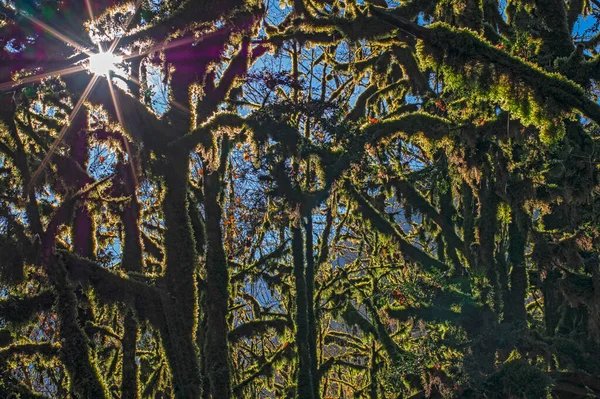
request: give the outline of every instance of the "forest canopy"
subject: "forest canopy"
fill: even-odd
[[[558,399],[600,397],[600,210],[597,142],[600,137],[600,4],[599,0],[1,0],[0,5],[0,398],[166,398],[189,399],[269,398],[322,399],[471,398]]]

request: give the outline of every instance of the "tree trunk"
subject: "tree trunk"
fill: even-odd
[[[527,275],[525,263],[525,251],[527,235],[526,222],[524,218],[528,216],[522,211],[518,209],[513,209],[511,222],[509,226],[509,263],[511,267],[510,278],[510,298],[507,304],[505,313],[510,321],[521,323],[525,324],[526,320],[525,298],[527,287]]]
[[[295,226],[291,228],[292,236],[293,274],[294,274],[296,290],[296,340],[298,355],[297,388],[296,395],[296,399],[312,399],[314,391],[313,377],[311,369],[312,367],[309,339],[309,329],[307,291],[307,287],[305,274],[304,247],[303,239],[301,228]]]
[[[141,235],[139,226],[140,220],[140,205],[135,194],[135,188],[133,177],[125,164],[121,166],[130,179],[125,179],[128,183],[125,191],[127,195],[131,196],[130,202],[126,205],[123,211],[122,218],[124,229],[124,241],[122,263],[124,269],[128,272],[142,273],[143,269],[143,257],[141,242]],[[123,327],[122,352],[122,380],[121,378],[122,399],[137,399],[139,396],[139,381],[138,366],[136,362],[136,352],[138,333],[138,324],[131,309],[126,308]]]
[[[200,371],[195,343],[198,303],[196,282],[197,260],[194,238],[187,207],[188,166],[189,156],[182,152],[169,153],[169,160],[164,164],[165,185],[166,189],[163,204],[165,231],[165,252],[166,265],[164,286],[160,288],[166,324],[162,331],[164,348],[171,368],[175,398],[194,399],[200,397],[201,392]]]
[[[221,226],[222,210],[218,201],[221,190],[221,177],[219,171],[213,171],[206,174],[204,182],[204,201],[206,220],[205,224],[207,245],[206,266],[206,333],[204,347],[205,368],[208,374],[212,399],[227,399],[231,397],[231,377],[229,361],[228,330],[227,319],[229,295],[229,277],[227,259],[223,245]]]
[[[317,321],[317,316],[315,312],[314,298],[315,266],[313,235],[313,225],[312,214],[308,218],[306,226],[306,271],[305,275],[306,285],[307,314],[308,320],[308,342],[311,361],[311,374],[313,377],[313,393],[314,399],[318,399],[320,396],[319,384],[316,378],[318,369],[317,346],[317,334],[318,330]]]

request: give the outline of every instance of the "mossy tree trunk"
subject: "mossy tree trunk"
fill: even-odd
[[[93,398],[104,398],[108,396],[96,365],[93,360],[88,338],[80,326],[77,319],[78,311],[78,303],[73,286],[67,276],[63,263],[54,253],[58,228],[70,215],[72,208],[67,206],[59,209],[54,215],[41,239],[41,264],[43,269],[47,274],[56,295],[54,310],[58,318],[58,330],[61,337],[61,345],[59,353],[60,358],[64,365],[69,379],[69,392],[76,399]]]
[[[69,392],[75,398],[103,398],[108,395],[93,358],[88,338],[83,329],[89,315],[82,313],[74,286],[67,277],[65,268],[59,259],[55,257],[54,250],[59,224],[70,217],[69,211],[73,210],[72,227],[73,250],[76,255],[91,259],[95,259],[95,235],[93,219],[86,203],[78,200],[71,209],[70,206],[57,210],[47,227],[42,239],[42,265],[47,272],[56,294],[55,312],[58,317],[59,332],[62,339],[60,355],[69,376]],[[69,139],[72,164],[64,165],[61,170],[67,191],[77,192],[93,181],[85,172],[89,156],[89,146],[84,118],[80,117],[73,122],[78,129]]]
[[[318,327],[317,323],[318,317],[315,313],[314,291],[316,270],[315,265],[313,233],[313,218],[311,214],[307,219],[306,228],[306,270],[305,274],[306,288],[306,301],[308,324],[308,342],[311,364],[311,374],[313,377],[313,398],[318,399],[320,396],[320,389],[319,384],[315,377],[318,373],[317,340]]]
[[[308,308],[306,276],[304,255],[305,253],[303,236],[301,228],[297,226],[291,226],[292,242],[293,270],[296,291],[295,300],[296,346],[297,344],[298,362],[296,399],[312,399],[314,394],[314,387],[312,370],[311,349],[309,342],[309,331]]]
[[[197,257],[193,232],[189,216],[187,195],[189,174],[189,155],[182,151],[171,151],[164,163],[164,177],[165,193],[163,204],[165,231],[165,262],[166,266],[163,291],[161,295],[165,319],[165,327],[160,331],[172,374],[175,398],[199,398],[201,393],[200,372],[195,344],[198,304],[196,280],[197,266]]]
[[[483,178],[479,194],[479,217],[477,225],[479,237],[479,254],[478,261],[480,269],[484,273],[488,280],[489,290],[484,290],[484,301],[490,289],[493,299],[490,305],[498,311],[501,305],[501,292],[495,255],[496,244],[495,243],[497,227],[497,218],[498,200],[493,188],[493,184],[490,178]]]
[[[511,221],[508,232],[509,236],[509,252],[510,278],[510,294],[508,302],[505,305],[505,314],[508,318],[508,320],[522,324],[526,323],[525,297],[528,284],[525,260],[525,251],[527,240],[527,225],[526,220],[527,214],[519,209],[513,209],[511,213]]]
[[[121,177],[123,194],[128,196],[129,200],[124,206],[121,216],[124,230],[124,237],[122,263],[125,272],[143,273],[143,257],[140,226],[141,214],[140,204],[136,194],[136,181],[134,165],[135,161],[132,156],[127,163],[120,163],[118,171]],[[123,323],[121,381],[122,399],[137,399],[139,395],[139,379],[138,366],[136,360],[136,352],[139,326],[132,309],[125,308],[125,314]]]
[[[222,218],[222,209],[219,201],[222,189],[222,177],[220,169],[206,172],[204,182],[204,197],[206,240],[207,244],[206,253],[206,289],[205,310],[206,326],[203,350],[204,366],[210,386],[210,397],[227,399],[231,397],[231,378],[229,358],[228,331],[227,318],[229,302],[229,276],[226,253],[223,245],[221,224]]]

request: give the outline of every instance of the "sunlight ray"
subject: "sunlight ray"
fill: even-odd
[[[13,89],[19,86],[36,82],[39,82],[48,77],[55,76],[64,76],[83,71],[86,69],[83,65],[75,65],[70,67],[58,70],[27,77],[22,78],[17,81],[10,82],[0,83],[0,91],[4,91]]]
[[[117,98],[113,85],[110,79],[108,79],[108,85],[114,108],[116,113],[117,119],[122,128],[125,129],[124,121],[122,115],[120,105]],[[128,138],[125,135],[124,140],[124,146],[129,158],[129,162],[131,169],[132,176],[134,183],[134,187],[137,187],[138,183],[133,160],[133,155],[130,147]]]
[[[81,96],[75,105],[70,115],[67,123],[63,126],[56,139],[48,151],[41,163],[32,176],[28,186],[26,188],[26,192],[30,191],[38,177],[49,162],[52,156],[62,141],[68,131],[68,129],[80,110],[98,80],[99,76],[94,74]]]
[[[95,18],[93,12],[92,6],[90,2],[90,0],[85,0],[86,6],[88,13],[90,19],[92,23],[95,22]]]
[[[70,45],[89,56],[90,56],[94,53],[91,52],[83,46],[79,44],[65,35],[36,18],[25,13],[21,12],[21,15],[28,19],[48,33]]]

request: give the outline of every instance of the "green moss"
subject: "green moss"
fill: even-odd
[[[564,136],[565,130],[562,120],[574,107],[596,121],[600,121],[600,107],[587,98],[582,88],[562,75],[544,71],[539,66],[511,55],[488,42],[472,31],[465,29],[457,29],[443,23],[438,23],[431,26],[426,40],[419,46],[422,68],[431,67],[444,73],[446,89],[452,90],[461,87],[468,87],[472,95],[496,103],[520,120],[525,125],[534,125],[540,129],[542,140],[546,143],[556,142]]]
[[[59,319],[59,333],[61,338],[60,357],[69,376],[69,389],[75,398],[105,398],[109,396],[107,389],[100,375],[96,364],[93,360],[88,338],[78,324],[77,317],[77,299],[70,281],[66,279],[62,264],[57,264],[52,272],[59,275],[54,276],[55,282],[56,297],[55,312]]]

